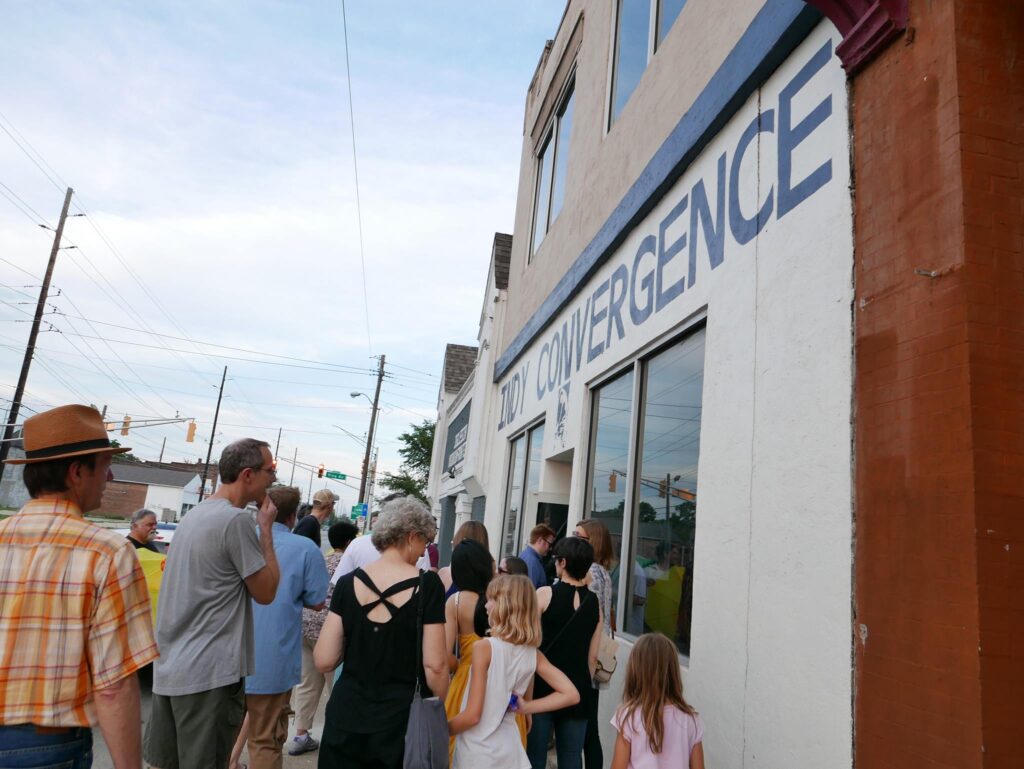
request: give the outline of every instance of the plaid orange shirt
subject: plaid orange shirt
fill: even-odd
[[[148,592],[143,573],[129,541],[84,519],[77,505],[72,502],[42,499],[29,501],[20,512],[0,523],[0,725],[28,723],[44,726],[88,726],[95,721],[93,691],[110,686],[159,656],[154,638]]]

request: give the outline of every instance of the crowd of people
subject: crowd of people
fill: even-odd
[[[334,494],[317,492],[309,515],[298,521],[301,492],[278,484],[269,444],[250,438],[231,443],[220,456],[220,487],[180,522],[166,560],[155,625],[136,548],[145,547],[156,525],[155,515],[140,510],[126,539],[83,518],[99,507],[113,455],[128,450],[110,444],[99,412],[86,406],[64,406],[25,420],[24,481],[32,499],[16,514],[0,523],[0,769],[60,766],[83,769],[92,766],[92,725],[99,727],[117,769],[138,769],[144,760],[155,769],[239,769],[246,744],[252,769],[281,768],[284,755],[317,751],[320,768],[401,768],[414,690],[443,700],[450,738],[448,756],[433,757],[432,768],[544,769],[552,741],[560,769],[596,769],[605,763],[599,735],[597,661],[601,641],[613,632],[610,532],[600,520],[584,520],[563,540],[546,524],[534,527],[522,555],[494,562],[485,526],[469,521],[454,534],[450,566],[436,568],[436,520],[419,500],[399,494],[384,499],[368,537],[345,521],[327,529],[332,552],[324,557],[320,532],[334,510]],[[625,668],[623,698],[614,716],[613,769],[704,768],[701,718],[684,699],[676,648],[667,638],[650,633],[637,639]],[[152,703],[143,741],[138,671],[153,663]],[[329,695],[320,740],[310,732],[325,687]],[[295,735],[288,739],[294,693]]]

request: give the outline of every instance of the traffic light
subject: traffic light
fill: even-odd
[[[660,480],[659,483],[659,491],[658,496],[663,498],[667,496],[668,492],[668,484],[667,480]]]
[[[124,418],[120,432],[121,436],[128,436],[130,427],[131,419],[127,414]]]
[[[193,421],[189,423],[187,431],[186,442],[194,442],[197,427],[197,423]]]
[[[609,476],[608,487],[608,492],[616,492],[617,486],[617,475],[614,470],[613,470]]]
[[[323,478],[325,473],[325,467],[322,463],[318,467],[318,478]]]

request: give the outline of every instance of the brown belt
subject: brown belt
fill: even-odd
[[[82,727],[57,727],[33,725],[34,730],[37,734],[48,735],[56,735],[67,734]]]

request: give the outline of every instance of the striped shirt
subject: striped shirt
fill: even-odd
[[[18,514],[0,522],[0,725],[28,723],[56,727],[88,726],[95,721],[93,690],[109,687],[158,657],[144,575],[129,541],[84,519],[78,506],[70,501],[42,499],[29,501]]]

